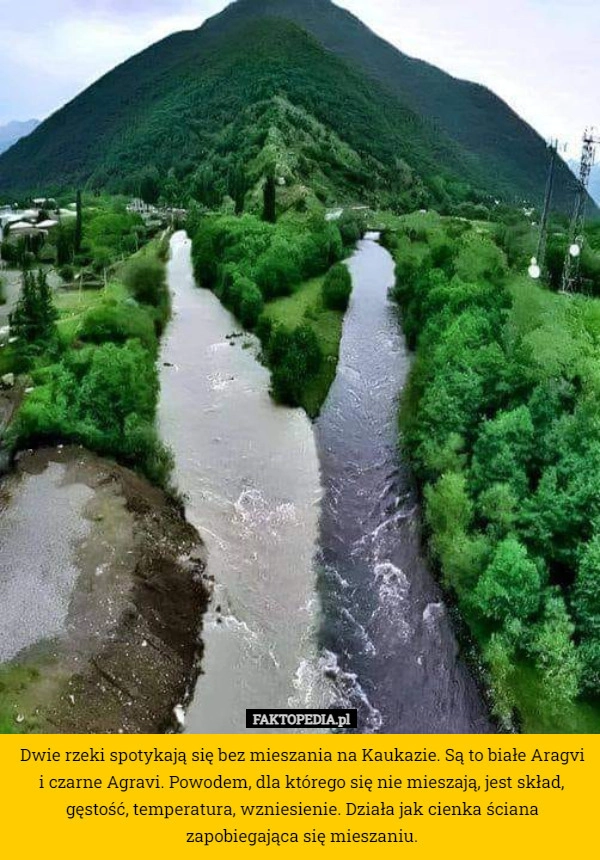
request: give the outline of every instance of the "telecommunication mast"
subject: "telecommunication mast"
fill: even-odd
[[[579,280],[581,257],[584,241],[584,232],[590,175],[594,165],[596,148],[600,141],[600,137],[596,134],[594,129],[587,129],[584,134],[578,186],[576,200],[570,227],[569,244],[564,265],[561,289],[562,293],[571,294],[576,290]]]

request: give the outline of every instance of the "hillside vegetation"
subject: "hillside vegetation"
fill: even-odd
[[[298,196],[308,184],[323,202],[360,200],[405,211],[433,202],[447,207],[466,199],[491,202],[490,194],[539,201],[543,195],[548,159],[543,141],[492,94],[402,55],[328,0],[299,3],[295,0],[240,0],[197,30],[169,37],[110,72],[0,158],[0,195],[81,187],[142,195],[151,203],[162,196],[167,202],[186,204],[191,197],[212,209],[228,195],[240,210],[260,179],[260,167],[273,166]],[[559,170],[556,200],[565,205],[575,181],[566,167]]]
[[[496,713],[506,728],[521,719],[528,730],[587,730],[581,720],[582,698],[596,702],[600,692],[600,360],[600,304],[594,299],[556,295],[511,271],[489,228],[429,216],[408,217],[386,239],[398,262],[395,295],[403,310],[404,328],[417,357],[402,408],[402,439],[424,488],[426,521],[432,549],[447,587],[455,593],[460,607],[482,649],[493,688]]]
[[[22,293],[10,319],[11,334],[16,340],[12,350],[13,370],[27,375],[32,384],[4,441],[14,449],[73,442],[114,458],[142,473],[158,485],[168,487],[172,463],[170,452],[160,442],[154,422],[159,390],[157,366],[158,339],[170,311],[164,264],[159,258],[161,248],[157,241],[128,261],[117,278],[104,289],[80,293],[64,292],[53,298],[44,272],[24,272]]]

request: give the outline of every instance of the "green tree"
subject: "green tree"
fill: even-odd
[[[82,199],[82,195],[79,189],[76,196],[76,220],[74,240],[74,249],[76,254],[80,253],[83,235],[83,220]]]
[[[535,659],[536,665],[542,674],[546,700],[554,713],[559,712],[576,698],[579,692],[581,664],[573,639],[575,628],[569,616],[564,600],[558,591],[552,590],[547,593],[542,621],[534,628],[530,650]]]
[[[493,633],[484,650],[484,659],[489,672],[493,698],[493,711],[500,721],[502,728],[508,731],[513,727],[513,713],[516,705],[514,693],[511,685],[511,681],[514,674],[514,662],[515,648],[509,637],[501,633]]]
[[[134,259],[127,265],[123,277],[126,285],[136,299],[143,304],[158,306],[161,301],[166,290],[164,265],[158,260],[148,256]]]
[[[266,178],[263,189],[263,221],[275,224],[277,219],[276,206],[276,182],[274,173],[270,172]]]
[[[158,393],[158,379],[151,355],[136,341],[130,341],[123,348],[109,343],[92,350],[88,367],[77,394],[75,412],[84,425],[91,425],[101,434],[109,446],[118,446],[125,436],[126,422],[133,415],[137,415],[140,420],[152,421]]]
[[[58,315],[55,307],[45,273],[40,269],[36,276],[33,272],[27,271],[23,273],[22,290],[16,306],[9,318],[11,336],[18,339],[19,348],[23,346],[33,346],[44,348],[55,335],[55,326]]]
[[[345,311],[348,307],[352,291],[352,278],[346,266],[340,263],[332,267],[325,278],[323,285],[323,299],[325,307],[332,310]]]
[[[526,549],[515,537],[508,537],[498,545],[491,562],[481,577],[473,594],[473,605],[482,615],[492,621],[503,624],[513,618],[525,620],[534,615],[539,609],[541,595],[542,579],[537,566],[529,557]]]

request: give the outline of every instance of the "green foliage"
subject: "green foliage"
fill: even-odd
[[[320,282],[315,293],[314,282],[302,283],[305,279],[326,271],[343,256],[343,244],[338,226],[325,221],[322,215],[279,219],[276,225],[247,214],[241,217],[223,216],[201,217],[190,225],[194,237],[192,254],[196,276],[201,285],[214,290],[219,298],[248,329],[256,328],[263,346],[263,354],[272,371],[272,390],[274,398],[284,404],[294,406],[303,405],[313,416],[318,413],[333,379],[341,332],[339,319],[325,320],[331,306],[324,304]],[[282,312],[280,321],[274,314],[275,324],[262,311],[278,304]],[[344,289],[351,283],[347,269],[340,266]],[[311,320],[306,314],[312,310],[305,302],[305,296],[310,296],[313,303]],[[340,280],[340,272],[334,272],[333,281]],[[334,342],[331,348],[329,341],[332,332]],[[287,307],[293,312],[287,317]]]
[[[88,304],[73,327],[70,321],[68,332],[60,324],[62,347],[50,349],[50,338],[35,315],[37,351],[33,371],[36,387],[26,398],[9,432],[11,444],[22,447],[69,441],[84,445],[101,454],[113,456],[142,472],[155,483],[167,487],[173,463],[171,454],[161,443],[154,426],[154,420],[158,396],[158,378],[155,362],[157,350],[156,330],[165,318],[163,314],[165,298],[164,268],[156,258],[152,247],[143,257],[132,262],[128,268],[132,283],[145,298],[159,304],[140,304],[119,285],[112,285]],[[49,294],[43,277],[28,273],[20,306],[29,307],[34,298],[46,308]],[[18,306],[16,325],[29,336],[32,329],[24,310]],[[57,311],[52,307],[49,311],[53,327]],[[76,296],[74,308],[80,306]]]
[[[290,331],[278,326],[272,333],[266,349],[272,372],[272,387],[274,398],[280,403],[293,407],[301,405],[302,394],[306,381],[318,373],[324,360],[316,334],[309,325],[304,325]]]
[[[78,334],[81,341],[100,345],[107,342],[123,344],[130,340],[138,339],[146,349],[151,352],[156,351],[157,343],[155,330],[152,319],[146,311],[129,302],[118,303],[114,301],[106,301],[88,312],[84,318]]]
[[[499,412],[494,419],[483,425],[473,449],[473,458],[471,470],[471,482],[476,494],[495,484],[507,484],[519,500],[527,494],[529,483],[527,473],[527,468],[532,459],[534,451],[534,428],[530,413],[526,406],[522,406],[510,412]]]
[[[301,395],[301,404],[309,416],[313,418],[317,417],[326,399],[331,386],[335,378],[342,334],[343,316],[341,312],[328,310],[324,307],[322,299],[322,289],[323,277],[303,282],[295,291],[292,296],[278,299],[266,305],[265,312],[260,319],[256,331],[263,345],[267,345],[274,327],[279,326],[292,330],[302,325],[309,324],[316,336],[323,356],[323,361],[319,372],[313,376],[304,380]]]
[[[109,73],[0,158],[0,191],[32,190],[36,187],[86,187],[126,192],[152,202],[186,203],[190,195],[210,209],[217,209],[226,195],[233,199],[237,214],[255,197],[266,168],[276,164],[276,176],[285,178],[294,205],[304,205],[307,187],[319,200],[380,201],[405,212],[431,202],[450,208],[453,202],[466,201],[468,209],[456,210],[470,217],[485,217],[492,202],[490,193],[515,199],[542,198],[549,158],[543,141],[494,95],[400,54],[329,2],[305,4],[297,0],[277,0],[276,4],[237,3],[196,31],[178,34],[155,45]],[[573,181],[565,164],[558,168],[556,198],[562,207],[570,204]],[[280,108],[283,100],[291,107],[282,118]]]
[[[68,264],[65,264],[60,267],[58,273],[61,279],[66,283],[72,283],[74,279],[75,275],[75,270],[73,266]]]
[[[353,248],[362,237],[366,230],[366,222],[363,214],[346,208],[337,222],[344,246],[348,248]]]
[[[346,266],[342,264],[337,264],[331,268],[324,280],[323,287],[323,301],[326,308],[333,310],[345,311],[349,303],[352,291],[352,278]]]
[[[277,219],[276,206],[276,183],[274,174],[270,172],[265,181],[263,191],[263,220],[269,223],[275,223]]]
[[[479,580],[471,600],[476,610],[489,620],[504,623],[513,618],[524,621],[532,617],[539,608],[540,601],[541,579],[538,567],[529,557],[526,548],[514,538],[508,537],[498,545],[491,562]]]
[[[447,586],[453,589],[485,657],[498,714],[506,726],[512,721],[512,710],[527,703],[516,665],[533,665],[545,721],[558,727],[580,693],[597,696],[600,692],[600,552],[596,538],[600,514],[600,412],[597,406],[600,389],[600,311],[595,300],[557,297],[525,278],[511,276],[492,235],[484,236],[469,229],[451,233],[451,222],[406,218],[385,238],[398,258],[396,296],[402,306],[404,323],[417,354],[401,413],[402,440],[420,480],[425,484],[426,518],[432,548]]]
[[[541,675],[547,704],[557,715],[574,700],[579,692],[581,666],[580,658],[573,640],[574,626],[570,618],[563,598],[557,593],[551,592],[547,594],[542,618],[533,632],[530,649]]]
[[[134,297],[143,304],[157,306],[160,302],[165,290],[165,274],[164,267],[161,262],[151,257],[139,257],[131,260],[126,267],[123,274],[123,280]]]
[[[154,480],[163,483],[168,479],[170,457],[164,450],[155,433],[153,423],[158,393],[158,380],[153,356],[135,339],[121,346],[111,343],[69,352],[46,373],[46,383],[38,387],[25,401],[19,413],[13,431],[21,446],[34,446],[62,441],[74,441],[100,453],[116,456],[127,464],[134,465]]]
[[[45,273],[40,269],[36,275],[28,270],[23,273],[23,283],[21,293],[15,309],[10,315],[10,328],[11,336],[17,339],[19,349],[33,348],[38,351],[47,348],[55,335],[55,325],[57,314]]]
[[[506,635],[493,632],[486,646],[484,653],[484,658],[490,672],[493,701],[493,711],[503,729],[507,731],[513,729],[513,714],[516,704],[514,692],[510,682],[514,671],[514,662],[515,648]]]
[[[305,219],[300,222],[281,221],[276,225],[262,222],[254,216],[246,215],[240,218],[226,216],[203,218],[194,233],[193,244],[193,259],[196,276],[201,285],[214,290],[224,303],[239,316],[239,289],[232,292],[233,283],[243,277],[257,286],[265,301],[289,295],[303,279],[321,273],[342,257],[343,249],[339,229],[321,219]]]

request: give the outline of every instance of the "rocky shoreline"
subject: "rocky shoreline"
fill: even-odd
[[[68,540],[69,564],[75,572],[66,599],[64,617],[54,635],[41,637],[0,666],[0,704],[14,722],[16,730],[55,733],[159,733],[178,728],[179,706],[185,706],[197,680],[202,654],[201,627],[210,592],[204,545],[195,529],[186,522],[181,506],[133,472],[74,446],[21,453],[14,470],[0,486],[0,509],[9,529],[11,507],[27,498],[30,509],[35,495],[23,496],[26,491],[41,490],[39,509],[44,511],[44,482],[52,481],[52,496],[57,500],[76,489],[79,501],[68,501],[70,515],[81,518],[79,532]],[[4,558],[0,563],[0,601],[11,618],[5,595],[14,593],[14,576],[26,578],[27,568]],[[54,548],[45,545],[28,549],[42,554]],[[51,512],[53,498],[45,500]]]

